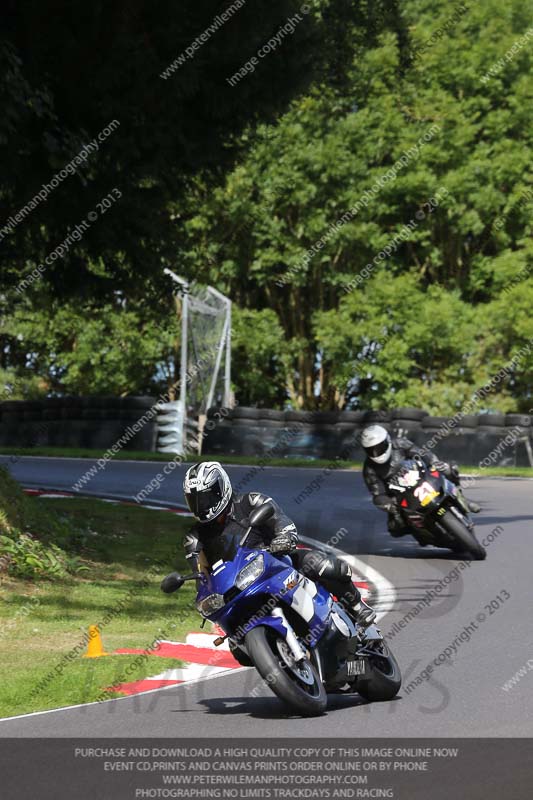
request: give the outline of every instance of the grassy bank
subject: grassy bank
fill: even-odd
[[[31,580],[11,575],[5,564],[0,576],[0,665],[2,676],[0,695],[0,717],[97,700],[103,690],[121,682],[130,682],[179,665],[179,661],[148,655],[142,661],[131,655],[112,655],[97,659],[84,659],[81,654],[66,662],[75,647],[85,650],[83,636],[89,625],[107,620],[101,631],[105,650],[110,654],[119,647],[149,649],[157,637],[180,640],[191,630],[198,630],[200,620],[193,606],[194,587],[187,583],[177,595],[165,596],[159,590],[160,579],[174,567],[186,572],[180,540],[189,522],[168,513],[83,499],[59,500],[20,497],[12,483],[0,471],[0,506],[5,526],[19,525],[18,531],[29,531],[45,544],[56,540],[70,560],[66,563],[72,571],[50,579],[36,576]]]
[[[262,457],[244,456],[227,456],[204,454],[200,456],[196,454],[190,454],[184,459],[188,462],[217,460],[225,464],[231,465],[310,468],[317,469],[334,467],[339,469],[362,470],[362,463],[356,461],[301,458],[270,458],[266,455]],[[95,461],[103,456],[103,451],[99,450],[66,448],[41,447],[31,448],[14,448],[2,447],[0,455],[23,456],[36,456],[66,458],[85,458]],[[460,465],[462,473],[483,477],[500,476],[533,478],[533,467],[516,467],[512,466],[483,468],[475,465]],[[121,451],[112,460],[138,460],[142,461],[167,462],[173,459],[173,455],[167,454],[139,451]]]
[[[331,466],[332,461],[327,459],[293,458],[270,458],[266,455],[262,457],[244,456],[231,455],[227,456],[191,453],[183,459],[188,462],[217,460],[226,464],[245,465],[287,466],[302,467],[324,467]],[[0,451],[0,455],[13,456],[36,456],[66,458],[87,458],[95,461],[104,456],[104,451],[78,448],[62,448],[46,447],[24,448],[2,447]],[[167,463],[175,457],[170,454],[129,450],[117,453],[112,460],[135,460],[161,462]],[[362,465],[358,462],[344,461],[335,461],[336,466],[349,469],[360,469]]]

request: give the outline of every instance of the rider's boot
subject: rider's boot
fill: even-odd
[[[359,591],[352,583],[350,587],[345,590],[341,597],[339,598],[345,610],[360,627],[366,628],[375,622],[376,618],[376,612],[366,603],[362,599]]]
[[[356,622],[360,627],[365,628],[373,624],[376,620],[376,612],[364,601],[361,598],[358,603],[350,609],[350,614],[354,617]]]
[[[410,534],[411,532],[400,514],[392,512],[388,516],[388,530],[391,536],[395,538],[399,538]]]
[[[481,507],[473,501],[467,500],[461,488],[459,486],[457,489],[457,497],[461,505],[465,511],[478,514],[481,510]]]

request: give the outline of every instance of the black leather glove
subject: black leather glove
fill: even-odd
[[[431,468],[440,472],[446,476],[451,475],[451,470],[450,466],[447,462],[436,460],[431,464]]]
[[[392,497],[387,499],[387,501],[383,502],[380,507],[385,511],[390,514],[398,515],[399,511],[399,506],[397,497]]]
[[[281,533],[272,539],[269,548],[271,553],[280,555],[289,553],[294,550],[296,541],[294,533]]]

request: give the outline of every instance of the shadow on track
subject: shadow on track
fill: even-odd
[[[204,707],[208,713],[225,716],[238,715],[245,715],[252,718],[269,720],[282,719],[301,719],[304,725],[307,719],[291,713],[279,699],[272,695],[271,697],[230,697],[202,699],[199,705]],[[328,694],[328,701],[327,712],[369,705],[372,705],[357,694],[339,693]],[[179,713],[182,709],[176,709],[171,713]]]

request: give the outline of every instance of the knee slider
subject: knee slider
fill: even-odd
[[[352,577],[352,573],[351,569],[349,565],[346,561],[340,559],[336,559],[339,571],[339,577],[342,579],[351,581]]]
[[[320,577],[327,580],[336,580],[345,583],[351,582],[351,570],[348,564],[340,558],[323,556],[318,566],[318,572]]]

